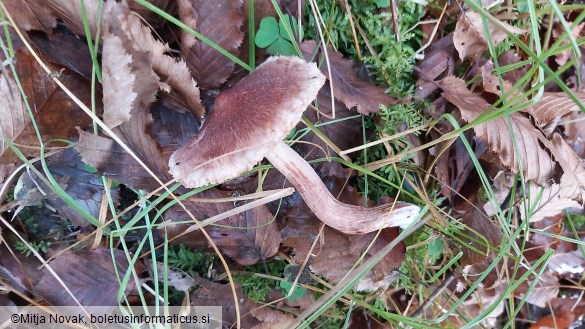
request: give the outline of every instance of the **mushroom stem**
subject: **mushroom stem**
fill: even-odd
[[[314,214],[327,225],[341,232],[349,234],[363,234],[378,230],[382,228],[396,226],[405,227],[412,222],[420,211],[418,206],[403,202],[397,202],[393,204],[382,205],[370,208],[346,204],[335,199],[310,165],[290,147],[283,142],[277,142],[273,150],[265,155],[269,162],[285,176],[295,187]]]

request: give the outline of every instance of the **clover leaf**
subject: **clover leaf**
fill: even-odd
[[[255,38],[255,44],[260,48],[267,48],[267,52],[274,55],[297,55],[291,42],[296,42],[287,31],[291,31],[293,34],[298,31],[296,20],[291,18],[289,15],[285,14],[279,22],[273,17],[264,17],[261,22]]]

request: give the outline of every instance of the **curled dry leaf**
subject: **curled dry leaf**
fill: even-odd
[[[195,83],[188,75],[185,63],[177,62],[163,54],[168,47],[154,40],[149,30],[140,24],[139,19],[130,13],[127,7],[121,3],[109,2],[104,9],[106,19],[103,23],[104,27],[104,47],[102,61],[104,76],[103,82],[104,106],[104,122],[110,127],[115,127],[118,135],[158,177],[164,180],[169,178],[167,162],[160,147],[149,131],[153,122],[149,109],[160,86],[168,91],[171,86],[184,96],[184,101],[196,115],[202,115],[203,108],[199,102],[199,92]],[[84,158],[94,167],[112,174],[122,174],[125,181],[134,187],[151,189],[156,186],[143,168],[139,168],[138,163],[128,155],[123,155],[122,149],[104,138],[84,135],[84,143],[79,144],[77,148]],[[125,160],[127,165],[135,169],[126,173],[122,167],[125,163],[120,160]],[[91,140],[98,143],[85,143]],[[116,164],[113,168],[107,164]],[[159,76],[164,79],[161,83]]]
[[[16,73],[19,79],[27,99],[23,99],[15,78],[9,70],[4,70],[0,77],[0,99],[4,100],[0,104],[0,136],[4,137],[13,143],[28,146],[18,148],[25,156],[38,155],[39,142],[26,107],[27,100],[44,142],[54,139],[69,139],[77,135],[75,127],[88,125],[91,121],[78,107],[61,88],[56,85],[50,76],[46,74],[30,53],[24,49],[16,51]],[[82,101],[89,105],[90,83],[69,70],[61,73],[60,80],[76,94],[82,95]],[[10,149],[7,143],[2,139],[0,143],[0,163],[10,163],[16,161],[17,157]],[[53,72],[59,72],[61,67],[50,63],[46,63]],[[63,144],[60,143],[50,144],[55,147]]]
[[[547,151],[540,143],[540,139],[544,137],[541,131],[534,127],[528,118],[519,113],[511,113],[510,117],[513,139],[505,116],[501,116],[476,125],[473,128],[477,136],[487,144],[492,152],[496,153],[503,164],[514,172],[519,172],[520,168],[519,163],[527,180],[533,180],[540,184],[545,184],[552,176],[555,167],[555,163]],[[479,95],[468,90],[463,80],[453,77],[448,77],[442,80],[441,85],[444,91],[442,95],[450,102],[459,108],[462,117],[466,122],[471,122],[488,110],[490,104]],[[513,144],[516,143],[518,153]]]
[[[244,36],[241,31],[242,21],[242,0],[225,0],[215,1],[193,0],[179,0],[177,3],[181,20],[190,27],[217,44],[222,48],[237,56]],[[181,30],[181,55],[191,70],[193,76],[202,88],[207,89],[217,88],[224,83],[233,71],[235,63],[212,48],[206,43],[199,40],[187,31]]]
[[[453,38],[454,45],[458,52],[459,56],[462,60],[482,53],[488,49],[486,35],[485,37],[484,28],[480,14],[474,11],[465,11],[460,17],[456,25]],[[507,38],[506,32],[514,34],[523,34],[525,31],[500,21],[502,29],[487,21],[487,28],[490,34],[491,41],[495,46]]]
[[[92,250],[90,251],[65,252],[49,263],[49,264],[59,277],[83,306],[111,306],[118,305],[117,297],[120,286],[119,281],[129,269],[126,256],[122,250],[113,250],[114,258],[112,260],[112,250]],[[32,290],[55,306],[74,306],[78,305],[48,269],[44,268],[41,274],[41,279]],[[136,288],[134,280],[130,280],[126,288],[125,295],[131,292]]]
[[[156,93],[159,87],[159,80],[152,68],[152,59],[149,55],[153,52],[155,44],[149,30],[140,24],[138,18],[130,14],[128,8],[123,5],[112,2],[108,2],[104,9],[104,28],[102,66],[103,70],[103,85],[104,121],[109,128],[114,128],[127,121],[136,113],[147,112],[149,105],[154,102]]]
[[[561,197],[574,199],[580,202],[585,201],[585,169],[581,160],[565,140],[558,134],[554,134],[552,138],[552,146],[549,147],[553,155],[563,170],[563,174],[560,181],[561,188],[560,195]]]
[[[529,221],[532,222],[539,221],[546,217],[554,216],[558,214],[562,214],[565,209],[569,208],[580,207],[579,203],[567,197],[563,197],[561,191],[561,186],[557,184],[553,184],[545,188],[542,188],[533,183],[529,182],[527,192],[522,201],[519,208],[523,219],[527,219],[527,214],[530,214]]]
[[[152,59],[153,69],[161,79],[161,83],[169,84],[170,90],[164,90],[170,93],[170,97],[184,104],[186,108],[190,109],[197,119],[201,119],[205,113],[205,109],[201,103],[199,89],[195,80],[191,77],[190,72],[185,62],[181,60],[177,61],[169,56],[165,55],[164,52],[171,51],[169,47],[157,41],[154,41],[154,51]]]
[[[538,126],[542,129],[546,136],[550,136],[558,124],[561,119],[571,113],[581,112],[579,106],[563,92],[544,92],[542,96],[534,105],[530,106],[527,110],[534,118]],[[575,93],[575,94],[581,103],[585,103],[585,93]]]

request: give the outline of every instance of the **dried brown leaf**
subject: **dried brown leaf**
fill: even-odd
[[[156,266],[159,273],[166,273],[166,276],[168,284],[178,290],[183,292],[188,293],[191,288],[196,287],[198,283],[196,279],[193,278],[187,274],[181,271],[176,271],[171,269],[167,267],[165,269],[165,264],[158,262],[157,261]]]
[[[209,235],[222,252],[231,257],[240,264],[251,265],[265,260],[277,254],[281,239],[281,236],[273,216],[265,204],[219,221],[214,225],[205,228]],[[195,202],[189,201],[184,203],[188,210],[200,221],[236,208],[231,202]],[[173,206],[165,213],[165,217],[174,221],[180,221],[191,220],[181,207]],[[211,189],[198,194],[198,197],[219,200],[231,197],[228,193],[215,189]],[[185,231],[183,226],[166,227],[170,238]],[[179,243],[184,240],[202,239],[200,232],[196,231],[183,236],[181,240],[173,241]]]
[[[15,20],[18,27],[26,31],[31,30],[38,30],[48,32],[57,24],[56,18],[45,4],[34,0],[25,1],[21,0],[3,0],[2,2],[8,12]]]
[[[163,154],[165,158],[170,157],[171,154],[195,136],[199,130],[200,124],[192,112],[183,110],[173,110],[165,108],[164,104],[160,104],[157,102],[151,110],[151,114],[153,118],[153,123],[151,127],[151,131],[158,143],[162,148]]]
[[[514,172],[520,172],[519,162],[526,179],[535,181],[540,184],[545,184],[552,176],[555,167],[555,163],[544,147],[540,143],[540,139],[545,136],[538,129],[533,126],[529,119],[519,113],[512,113],[510,116],[511,126],[514,138],[512,138],[506,117],[501,116],[476,125],[473,128],[477,136],[489,145],[490,150],[498,155],[503,164]],[[473,93],[467,89],[464,81],[454,77],[449,77],[442,80],[441,84],[444,90],[442,94],[447,100],[459,108],[462,118],[469,123],[480,116],[490,107],[489,103],[479,95]],[[514,142],[517,146],[518,152],[515,151]]]
[[[520,299],[525,299],[527,303],[543,308],[548,307],[550,301],[559,295],[559,281],[557,277],[552,275],[549,271],[545,271],[534,280],[534,276],[530,276],[527,280],[523,281],[521,285],[513,292],[515,296]],[[526,296],[528,289],[534,284],[534,289]],[[518,272],[521,274],[527,270],[523,268]],[[533,281],[537,279],[537,283]]]
[[[35,30],[41,30],[45,32],[50,32],[53,27],[55,27],[57,18],[63,20],[68,26],[71,31],[78,35],[85,35],[84,24],[82,17],[82,4],[85,8],[87,23],[89,27],[91,35],[95,35],[97,30],[97,22],[99,22],[100,13],[99,8],[100,6],[98,1],[85,1],[81,2],[76,0],[47,0],[42,2],[42,6],[38,1],[31,0],[17,1],[9,0],[17,11],[8,10],[15,19],[18,26],[26,30],[34,29]]]
[[[152,60],[153,69],[161,79],[161,83],[166,83],[171,90],[167,90],[175,100],[185,104],[185,108],[190,109],[199,120],[204,116],[205,110],[201,102],[199,89],[195,80],[191,77],[190,72],[185,62],[181,60],[177,61],[169,56],[165,55],[163,51],[171,51],[167,46],[155,41],[156,45]]]
[[[575,113],[580,112],[578,105],[563,92],[544,92],[541,98],[533,105],[526,110],[533,116],[538,126],[542,129],[546,136],[550,136],[558,124],[561,119],[571,113]],[[585,103],[585,93],[574,93],[582,103]]]
[[[552,147],[549,147],[553,155],[563,170],[560,182],[561,187],[560,196],[574,199],[580,202],[585,201],[585,169],[581,160],[565,140],[558,134],[554,134],[552,138]]]
[[[266,329],[287,328],[278,325],[285,325],[286,323],[294,318],[291,314],[285,313],[267,307],[263,307],[251,310],[252,315],[263,323],[253,328],[256,329]]]
[[[32,288],[40,281],[39,270],[40,263],[36,258],[30,257],[20,257],[22,256],[11,247],[9,250],[5,242],[0,245],[0,278],[16,290],[24,293],[32,291]],[[4,232],[3,236],[3,240],[7,242],[10,241],[8,234]]]
[[[118,275],[123,276],[129,270],[126,256],[122,250],[114,250],[115,268],[110,250],[90,250],[92,251],[65,252],[49,263],[51,267],[83,306],[111,306],[118,305],[117,295],[120,287]],[[42,272],[40,281],[34,286],[34,291],[55,306],[73,306],[77,305],[73,299],[52,274],[45,267]],[[136,288],[134,281],[130,280],[126,289],[127,294]]]
[[[363,235],[346,235],[326,226],[323,231],[323,243],[318,243],[311,253],[313,257],[309,264],[311,271],[318,275],[322,275],[332,282],[339,282],[352,268],[360,257],[362,252],[374,241],[369,253],[372,254],[390,242],[397,236],[397,232],[394,228],[382,230],[379,237],[375,240],[376,232]],[[287,215],[287,227],[282,231],[285,238],[283,244],[294,248],[293,259],[298,263],[304,262],[316,237],[318,229],[318,221],[306,206],[304,205],[290,209]],[[401,243],[382,259],[372,270],[359,281],[356,289],[364,291],[374,291],[380,288],[385,289],[397,278],[395,270],[399,267],[404,257],[405,247]]]
[[[555,60],[558,65],[561,66],[565,65],[574,54],[573,48],[572,47],[569,49],[561,52],[556,56]],[[561,24],[555,24],[552,31],[553,33],[553,37],[558,40],[562,36],[567,33],[565,29]],[[585,23],[582,23],[575,26],[571,31],[571,35],[577,40],[582,34],[583,28],[585,27]],[[569,39],[565,38],[560,45],[566,45],[570,43]]]
[[[474,11],[465,11],[460,17],[456,25],[453,40],[455,47],[459,53],[459,57],[463,60],[469,57],[473,57],[482,53],[488,49],[486,35],[485,37],[484,28],[480,14]],[[507,38],[506,33],[487,20],[487,25],[490,35],[491,41],[495,46]],[[519,34],[525,33],[525,31],[503,22],[499,22],[508,33]]]
[[[52,30],[50,34],[31,31],[27,34],[31,42],[46,59],[65,68],[65,70],[70,70],[77,73],[87,79],[91,79],[92,70],[93,64],[86,39],[81,39],[75,35],[62,23]],[[96,92],[101,93],[100,89],[96,89]]]
[[[540,329],[563,328],[573,328],[573,321],[577,318],[574,312],[567,308],[548,315],[541,318],[529,327],[529,329]]]
[[[256,306],[244,296],[243,291],[240,285],[235,282],[235,287],[240,313],[236,315],[236,309],[234,303],[234,298],[232,290],[229,284],[222,284],[200,279],[200,288],[195,291],[191,296],[191,301],[193,306],[216,306],[220,305],[222,308],[222,319],[223,323],[222,328],[230,328],[234,327],[238,316],[240,316],[241,324],[241,328],[251,328],[259,324],[258,320],[250,314],[250,310]]]
[[[183,22],[209,39],[224,49],[237,56],[244,36],[241,31],[242,21],[242,1],[225,0],[217,1],[191,0],[178,0],[179,15]],[[181,55],[187,63],[195,79],[203,89],[209,89],[216,88],[223,84],[234,70],[235,63],[219,53],[204,42],[197,39],[186,31],[181,30]]]
[[[324,61],[325,57],[324,54],[319,55],[324,62],[321,68],[322,73],[329,79],[333,89],[335,98],[342,102],[350,109],[355,107],[358,113],[364,114],[377,113],[381,104],[387,106],[397,103],[397,101],[384,92],[384,88],[376,86],[373,83],[362,80],[358,75],[355,67],[353,61],[344,58],[340,52],[335,51],[332,47],[328,47],[328,55],[329,61]],[[328,64],[331,71],[331,76],[329,76],[329,71],[327,66]]]
[[[431,44],[429,51],[425,52],[425,58],[417,65],[420,72],[418,79],[416,82],[416,96],[421,99],[424,99],[430,95],[439,88],[438,83],[433,82],[443,74],[449,75],[453,74],[455,66],[455,49],[453,46],[453,33],[451,33]]]
[[[360,145],[361,128],[361,118],[358,117],[328,124],[327,123],[332,121],[331,97],[329,87],[327,83],[319,92],[317,96],[317,101],[319,105],[319,112],[310,107],[304,113],[306,118],[315,124],[321,124],[318,128],[329,140],[341,150],[349,149]],[[310,131],[302,140],[308,143],[298,143],[298,151],[308,160],[330,157],[336,155],[335,151],[330,147],[320,138]],[[336,113],[335,120],[338,120],[355,116],[355,112],[349,111],[340,101],[335,101]],[[317,164],[318,169],[333,165],[329,161],[321,164]]]
[[[140,24],[139,19],[130,13],[127,7],[122,4],[114,3],[104,9],[105,15],[108,19],[104,21],[104,47],[102,59],[104,71],[103,89],[105,110],[104,120],[107,125],[115,128],[117,134],[129,148],[135,152],[147,166],[162,180],[169,180],[168,163],[155,139],[149,132],[153,121],[149,111],[159,87],[169,87],[167,83],[160,83],[158,75],[153,71],[153,66],[168,75],[181,66],[172,60],[168,61],[163,59],[164,45],[154,40],[149,30]],[[109,150],[115,152],[108,155],[119,153],[120,149],[114,149],[111,143],[103,141],[104,145],[78,144],[78,150],[84,157],[100,164],[109,162],[122,164],[119,160],[109,157],[101,159],[89,153],[94,152],[104,153]],[[184,75],[166,79],[174,84],[197,92],[197,88],[190,79]],[[138,178],[137,186],[141,188],[152,188],[149,177],[144,177],[144,170],[138,169],[129,174],[131,178]],[[128,160],[127,164],[134,167],[135,160]],[[102,166],[102,170],[111,170]],[[89,150],[81,150],[86,146]],[[147,181],[141,181],[143,177]]]
[[[566,118],[567,122],[562,125],[564,132],[564,139],[571,147],[579,158],[585,158],[585,113],[580,112],[569,114]]]
[[[71,100],[64,91],[53,82],[52,78],[48,76],[32,56],[25,50],[17,50],[16,55],[16,72],[19,79],[44,142],[54,139],[69,139],[77,135],[75,127],[88,125],[91,121]],[[3,136],[13,143],[28,146],[19,148],[25,156],[38,154],[39,142],[25,104],[15,80],[9,70],[3,70],[4,74],[0,74],[0,98],[4,100],[0,105],[0,136]],[[60,80],[75,93],[81,96],[82,101],[89,105],[90,86],[88,82],[70,71],[66,71],[61,74]],[[9,148],[8,144],[0,140],[0,163],[9,163],[14,161],[18,158]],[[50,69],[56,72],[60,72],[60,67],[47,62]],[[56,143],[51,146],[58,146],[63,144]]]
[[[63,189],[75,202],[86,210],[96,218],[99,216],[104,190],[103,184],[99,175],[87,172],[77,152],[74,149],[70,148],[47,158],[48,168],[55,179]],[[58,210],[58,213],[60,217],[70,220],[73,225],[78,226],[86,226],[90,224],[85,218],[63,200],[47,186],[32,172],[24,172],[19,179],[18,189],[15,189],[15,200],[19,200],[19,205],[27,206],[40,204],[42,200],[46,200],[47,204]],[[118,194],[116,190],[112,190],[111,195],[115,203],[118,201]],[[39,170],[42,172],[39,165]]]
[[[90,165],[98,171],[115,180],[125,184],[133,188],[149,190],[155,190],[159,185],[154,178],[150,176],[146,170],[140,165],[119,145],[111,139],[95,135],[84,131],[79,131],[80,138],[75,148],[80,154],[84,162]],[[162,175],[165,173],[158,173]]]
[[[104,9],[104,16],[109,18],[104,23],[103,52],[102,50],[104,121],[111,129],[129,120],[136,112],[146,112],[150,104],[154,102],[156,93],[159,87],[159,79],[152,69],[152,59],[150,55],[155,47],[154,41],[148,29],[141,25],[137,17],[130,15],[128,8],[122,5],[113,4]]]
[[[519,207],[523,219],[527,219],[527,214],[530,213],[529,221],[532,222],[539,221],[546,217],[554,216],[558,214],[562,214],[564,210],[568,208],[579,207],[579,203],[568,197],[563,197],[561,191],[561,186],[557,184],[553,184],[545,188],[542,188],[533,183],[528,183],[528,190]]]

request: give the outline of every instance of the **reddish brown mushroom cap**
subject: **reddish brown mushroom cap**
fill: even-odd
[[[314,63],[307,63],[298,57],[271,57],[259,66],[248,76],[240,81],[233,87],[223,92],[216,98],[214,111],[210,114],[198,136],[183,146],[172,155],[169,162],[171,174],[187,187],[193,188],[212,183],[218,183],[237,176],[250,169],[269,152],[272,144],[281,141],[300,120],[303,112],[315,97],[325,81],[325,77]]]

